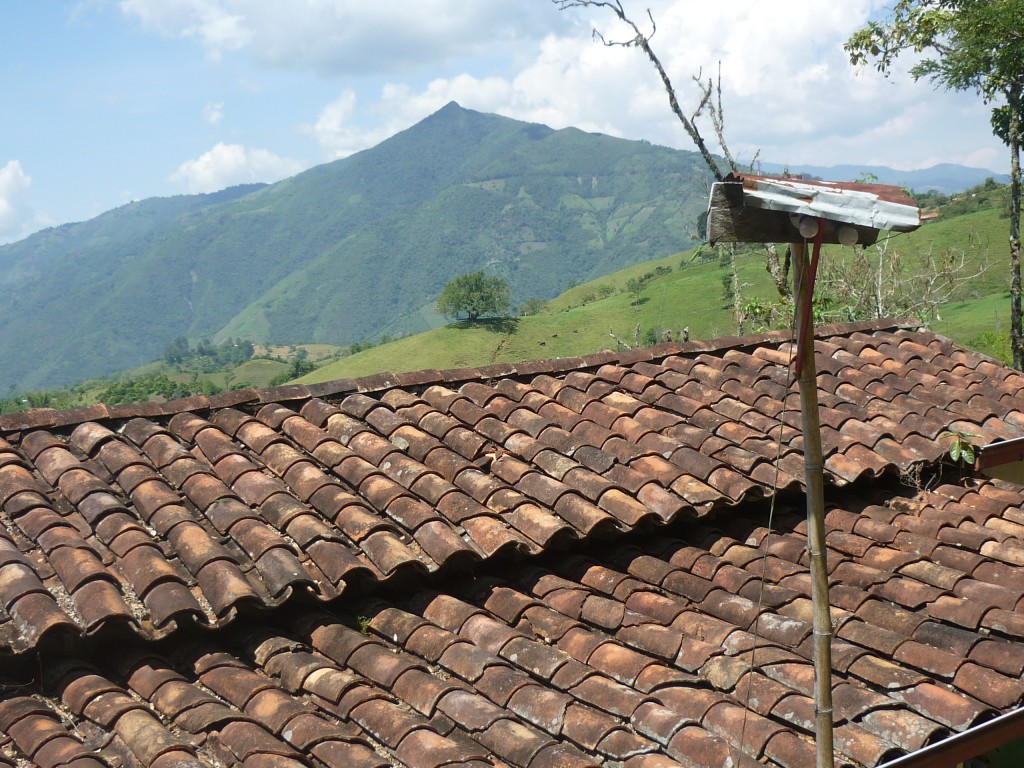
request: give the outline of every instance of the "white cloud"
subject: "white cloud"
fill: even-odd
[[[121,0],[121,12],[137,19],[144,27],[164,35],[198,39],[212,59],[243,48],[259,63],[285,69],[306,69],[332,75],[395,71],[408,65],[483,52],[537,34],[553,20],[553,8],[537,2],[524,3],[505,0],[475,0],[469,3],[446,0],[418,0],[414,3],[368,2],[361,0],[291,0],[284,2],[261,0]]]
[[[934,123],[925,121],[926,111],[915,107],[944,99],[925,84],[896,76],[887,81],[871,72],[851,68],[841,43],[881,5],[877,0],[855,0],[825,4],[801,0],[719,0],[714,3],[660,2],[651,9],[659,27],[651,42],[672,79],[685,112],[692,112],[698,98],[692,75],[717,76],[720,61],[727,138],[735,155],[749,161],[760,148],[764,159],[825,164],[851,161],[856,153],[879,150],[878,127],[890,122],[902,132],[883,134],[889,163],[913,164],[925,156],[916,142],[917,135],[934,133]],[[580,49],[584,37],[549,37],[536,61],[516,78],[516,83],[538,110],[550,115],[552,124],[614,126],[610,132],[691,150],[692,144],[669,109],[661,81],[646,57],[637,49],[606,48],[595,42]],[[579,17],[611,39],[626,39],[609,14],[593,12]],[[840,148],[849,152],[844,158],[832,153]]]
[[[224,102],[212,102],[205,105],[202,111],[202,117],[204,121],[212,125],[216,125],[220,123],[224,116]]]
[[[360,150],[376,144],[388,136],[405,126],[390,124],[369,129],[361,127],[356,121],[356,111],[357,95],[350,89],[345,89],[337,98],[325,105],[313,124],[300,126],[300,130],[313,136],[327,157],[334,159],[346,157]]]
[[[869,68],[852,68],[842,47],[848,36],[884,5],[880,0],[854,0],[824,4],[807,0],[725,0],[699,5],[689,0],[664,0],[651,6],[658,29],[651,43],[669,73],[686,114],[698,103],[693,74],[721,75],[727,139],[739,162],[750,162],[758,151],[763,160],[821,165],[876,162],[904,169],[999,155],[999,146],[986,129],[988,110],[974,95],[943,93],[898,72],[887,80]],[[638,49],[607,47],[591,40],[590,29],[598,28],[611,40],[629,39],[610,14],[596,10],[573,13],[575,27],[543,38],[534,57],[514,77],[478,79],[465,75],[434,81],[419,93],[393,86],[382,90],[376,108],[387,109],[442,103],[453,98],[466,106],[561,127],[572,126],[693,150],[693,145],[669,109],[664,88],[652,65]],[[714,149],[713,131],[705,124],[703,132]]]
[[[251,41],[252,33],[247,27],[243,16],[229,11],[228,4],[215,0],[121,0],[120,7],[124,14],[135,17],[146,28],[168,37],[178,36],[197,39],[212,59],[219,59],[223,53],[243,48]]]
[[[327,158],[343,157],[373,145],[453,100],[467,107],[561,127],[571,126],[688,149],[694,147],[669,109],[661,81],[641,50],[602,46],[590,38],[594,27],[611,39],[629,39],[605,8],[559,12],[554,4],[540,0],[420,0],[415,3],[367,3],[363,0],[121,0],[121,10],[158,34],[196,39],[213,58],[238,52],[263,68],[315,73],[344,81],[342,91],[299,129],[316,140]],[[721,74],[727,137],[738,160],[749,162],[759,150],[764,161],[819,164],[877,162],[904,168],[921,167],[939,158],[999,156],[999,146],[984,126],[988,110],[971,96],[941,93],[898,73],[886,80],[869,68],[853,69],[841,46],[848,36],[886,6],[886,0],[847,0],[830,4],[809,0],[719,0],[711,4],[688,0],[650,0],[657,27],[652,43],[672,78],[685,111],[692,111],[697,93],[691,76]],[[644,29],[646,3],[626,3]],[[960,133],[973,145],[968,152],[950,135]],[[975,118],[953,111],[969,102]]]
[[[32,181],[22,168],[19,160],[10,160],[0,170],[0,244],[18,240],[51,223],[47,217],[35,210],[28,201],[27,193]]]
[[[295,174],[304,169],[305,165],[294,159],[281,157],[267,150],[255,148],[247,148],[241,145],[219,143],[198,158],[185,161],[169,179],[191,194],[216,191],[236,184],[259,182],[272,182]]]
[[[544,44],[539,63],[512,79],[495,76],[477,77],[465,73],[449,78],[436,78],[418,91],[407,84],[398,82],[388,83],[381,88],[375,101],[363,105],[350,87],[322,108],[314,124],[302,127],[304,131],[314,136],[326,154],[332,158],[343,157],[373,145],[433,113],[452,100],[477,111],[492,112],[527,121],[545,123],[557,128],[573,125],[582,129],[622,135],[612,119],[593,120],[589,115],[597,114],[597,105],[603,99],[610,99],[611,81],[618,80],[618,92],[626,99],[632,82],[629,71],[621,77],[622,68],[617,64],[623,52],[592,47],[589,41],[563,40],[550,37]],[[592,88],[593,80],[603,78],[609,81]],[[590,79],[584,80],[583,72],[589,72]]]

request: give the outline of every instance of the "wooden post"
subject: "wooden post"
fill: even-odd
[[[818,406],[814,346],[813,312],[804,312],[803,303],[813,301],[812,291],[804,291],[803,282],[810,277],[806,243],[792,244],[796,306],[798,349],[802,350],[799,381],[807,499],[808,543],[812,587],[816,721],[816,768],[834,768],[831,668],[831,649],[832,629],[828,588],[828,571],[824,524],[823,460]]]

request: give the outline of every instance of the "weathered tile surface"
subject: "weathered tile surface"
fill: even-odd
[[[42,765],[123,766],[546,765],[805,765],[813,754],[810,582],[799,488],[803,477],[798,399],[789,383],[789,342],[775,335],[485,371],[431,372],[152,405],[0,416],[0,651],[19,659],[38,649],[56,659],[44,680],[0,695],[0,758]],[[827,525],[833,602],[837,750],[849,765],[874,765],[1021,705],[1024,664],[1024,520],[1018,488],[963,478],[953,466],[928,485],[944,455],[946,429],[971,433],[978,443],[1019,436],[1024,426],[1023,377],[934,335],[864,324],[827,329],[816,343],[829,498]],[[774,485],[782,492],[769,530],[766,498]],[[107,636],[125,650],[116,659],[101,650]]]

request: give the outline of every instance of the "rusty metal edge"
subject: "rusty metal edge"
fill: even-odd
[[[957,734],[933,743],[923,748],[878,766],[878,768],[950,768],[1004,745],[1017,738],[1024,737],[1024,707],[1001,715]]]
[[[981,447],[978,451],[975,463],[975,469],[981,471],[986,469],[1024,460],[1024,437],[1020,437],[992,443]]]

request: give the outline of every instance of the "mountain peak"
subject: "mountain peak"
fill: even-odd
[[[436,111],[424,118],[421,122],[429,122],[439,120],[461,120],[466,118],[471,115],[481,114],[480,113],[464,108],[457,102],[452,100]]]
[[[492,117],[498,120],[508,120],[508,118],[503,118],[496,115],[491,116],[462,107],[459,103],[453,100],[449,102],[439,109],[423,118],[416,124],[412,126],[407,130],[413,130],[418,126],[462,125],[474,118]]]

